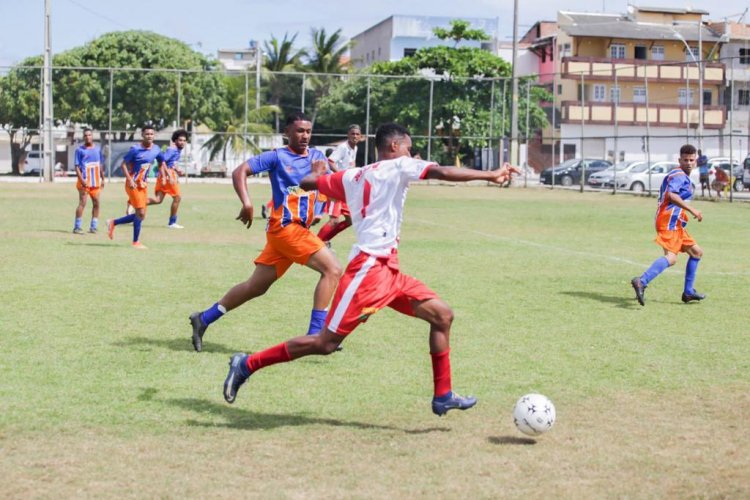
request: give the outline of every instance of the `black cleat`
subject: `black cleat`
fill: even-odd
[[[246,367],[243,371],[243,365],[246,363],[247,355],[240,353],[236,353],[231,356],[229,364],[229,371],[224,383],[223,394],[226,401],[231,404],[235,401],[237,393],[239,389],[250,376],[243,373],[247,371]]]
[[[266,206],[265,204],[261,206],[261,215],[263,219],[267,219],[268,216],[267,211],[267,204]]]
[[[695,291],[691,292],[693,293],[683,293],[681,298],[684,303],[688,303],[692,301],[700,301],[705,300],[706,296],[705,294],[701,294]]]
[[[450,410],[456,409],[465,410],[473,407],[477,402],[477,398],[472,396],[463,397],[452,391],[450,399],[446,401],[439,401],[437,398],[433,398],[432,403],[432,409],[433,413],[439,416],[442,416]]]
[[[201,312],[193,312],[189,317],[190,322],[193,330],[192,335],[192,341],[194,348],[196,352],[202,352],[202,339],[204,335],[208,325],[203,322],[201,318]]]
[[[631,284],[635,292],[637,300],[641,306],[645,306],[645,301],[644,296],[645,288],[642,283],[639,277],[635,277],[631,280]]]

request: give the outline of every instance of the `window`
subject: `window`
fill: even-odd
[[[660,45],[655,45],[651,47],[651,59],[654,60],[664,60],[664,46]]]
[[[606,86],[602,84],[593,84],[592,100],[596,102],[601,102],[605,101],[606,90]]]
[[[741,89],[739,90],[738,91],[738,103],[739,105],[743,105],[745,106],[750,105],[750,90],[745,90]]]
[[[703,97],[702,101],[704,106],[711,106],[712,104],[712,94],[711,90],[704,90],[703,93]]]
[[[635,46],[634,51],[634,58],[636,59],[643,60],[647,59],[647,48],[644,46]]]
[[[645,103],[647,95],[647,89],[644,87],[633,87],[633,103]]]
[[[559,53],[561,58],[563,57],[567,57],[571,55],[571,44],[569,43],[565,43],[560,45],[559,46]]]
[[[689,47],[689,50],[686,46],[685,53],[686,51],[686,62],[692,62],[699,61],[701,58],[700,53],[698,49],[698,47]]]
[[[750,49],[744,48],[740,48],[739,50],[740,60],[740,64],[746,64],[744,65],[750,64]]]
[[[613,59],[625,59],[625,44],[611,44],[610,47],[610,57]]]
[[[694,93],[693,89],[681,88],[678,91],[678,103],[683,105],[687,104],[689,105],[693,104],[693,99]]]
[[[620,101],[620,87],[614,87],[614,86],[610,88],[610,101],[615,103],[619,103]]]
[[[413,56],[416,52],[417,49],[415,48],[405,48],[403,51],[403,57],[408,57]]]
[[[243,58],[243,53],[241,53],[237,52],[239,53],[234,53],[234,60],[242,60]]]

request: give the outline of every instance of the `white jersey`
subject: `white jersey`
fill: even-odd
[[[351,169],[318,178],[319,191],[336,199],[344,199],[349,207],[357,241],[352,249],[352,255],[361,251],[377,257],[387,256],[397,249],[406,196],[410,182],[422,179],[426,175],[428,167],[437,164],[404,156],[399,158],[379,162],[360,168]]]
[[[347,170],[345,169],[356,167],[357,146],[355,145],[352,149],[349,145],[349,141],[345,141],[336,148],[328,159],[333,162],[338,170]]]

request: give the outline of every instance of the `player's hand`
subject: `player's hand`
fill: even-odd
[[[506,182],[510,181],[513,174],[520,174],[521,172],[518,168],[514,166],[507,162],[505,162],[501,168],[493,172],[494,176],[491,181],[498,184],[503,184]]]
[[[145,182],[143,181],[139,181],[138,184],[138,188],[143,189],[145,189],[147,186]]]
[[[695,219],[697,219],[700,223],[702,220],[702,213],[698,210],[694,208],[692,209],[692,213]]]
[[[329,168],[328,161],[326,160],[316,160],[312,162],[311,169],[311,173],[318,175],[323,175],[327,173]]]
[[[136,189],[136,184],[134,180],[132,178],[129,182],[128,180],[128,184],[130,188],[131,189]]]
[[[247,205],[242,207],[236,219],[241,221],[246,228],[250,228],[252,224],[253,220],[253,214],[254,210],[252,205]]]

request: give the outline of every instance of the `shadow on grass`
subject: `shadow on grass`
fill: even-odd
[[[103,247],[116,247],[117,245],[110,243],[103,242],[101,243],[96,243],[92,242],[90,243],[82,241],[69,241],[64,244],[72,246],[80,246]]]
[[[129,337],[113,344],[122,347],[149,346],[181,352],[195,352],[190,337],[186,335],[184,337],[165,339],[156,339],[145,337]],[[238,351],[217,343],[204,341],[202,352],[225,354],[230,355]]]
[[[530,438],[526,438],[511,436],[492,436],[488,438],[488,442],[492,444],[499,445],[523,445],[527,446],[534,445],[538,442],[534,439]]]
[[[436,432],[450,432],[450,428],[442,427],[430,427],[414,429],[406,429],[387,425],[383,425],[367,422],[349,421],[337,419],[309,417],[301,414],[280,414],[266,413],[231,407],[225,404],[218,404],[209,400],[193,398],[163,400],[163,402],[202,414],[223,419],[226,423],[217,423],[192,419],[187,421],[187,425],[201,427],[223,427],[246,430],[268,430],[283,427],[292,427],[310,425],[326,425],[334,427],[343,427],[366,430],[371,429],[397,431],[407,434],[426,434]],[[146,389],[139,399],[144,400],[153,400],[156,389]]]
[[[562,294],[583,299],[593,300],[604,303],[612,304],[619,308],[632,309],[640,308],[634,297],[626,296],[613,296],[592,292],[568,291],[566,292],[561,292]]]

